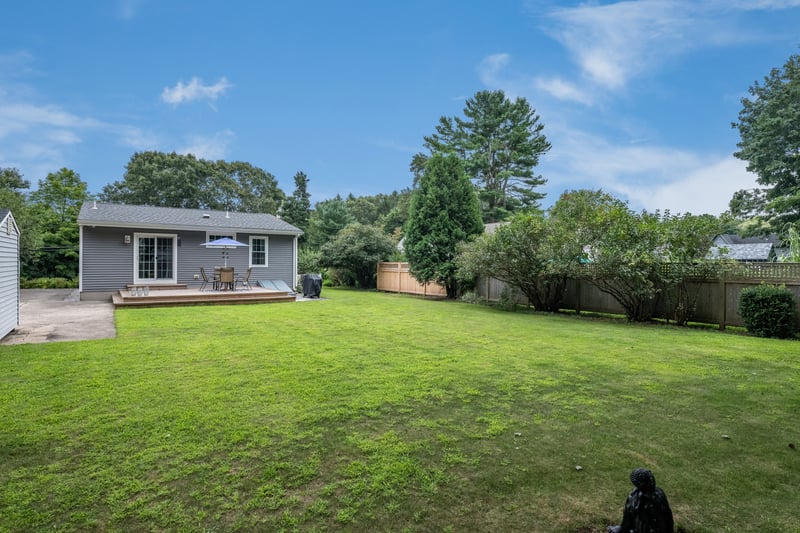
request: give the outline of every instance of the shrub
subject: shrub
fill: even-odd
[[[44,278],[22,279],[20,281],[20,288],[25,289],[52,289],[75,288],[79,287],[77,278],[70,279],[66,278],[57,277],[55,278]]]
[[[738,310],[748,332],[756,336],[763,337],[789,338],[794,337],[796,330],[796,315],[795,298],[792,292],[782,286],[778,286],[762,284],[758,286],[744,289],[741,293]]]
[[[503,288],[499,297],[495,304],[496,307],[504,311],[513,312],[517,310],[517,304],[521,296],[521,291],[516,287],[506,284]]]

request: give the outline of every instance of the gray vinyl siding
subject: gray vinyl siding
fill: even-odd
[[[9,216],[4,220],[0,218],[0,339],[19,326],[19,236]]]
[[[200,267],[204,267],[209,277],[214,267],[223,265],[222,249],[206,249],[200,245],[206,241],[206,231],[184,231],[97,227],[83,226],[81,277],[81,292],[107,292],[122,289],[134,282],[134,236],[138,233],[157,235],[177,235],[177,283],[186,284],[190,287],[200,287]],[[280,279],[294,287],[294,237],[285,235],[270,235],[266,233],[252,234],[268,237],[268,267],[254,267],[250,280],[252,284],[264,279]],[[237,274],[244,274],[249,264],[249,247],[229,249],[228,266],[233,266]],[[248,245],[251,233],[235,233],[235,239]],[[124,244],[124,235],[131,235],[131,244]],[[218,233],[231,234],[226,230],[219,230]]]
[[[281,279],[291,287],[295,286],[294,273],[294,236],[272,235],[257,233],[235,233],[235,240],[247,244],[251,235],[260,237],[264,236],[268,238],[267,257],[267,267],[254,267],[249,281],[254,284],[261,280],[272,279]],[[201,281],[194,279],[194,275],[199,275],[200,267],[204,267],[209,276],[215,266],[223,266],[222,249],[207,249],[199,245],[205,242],[206,232],[183,232],[180,239],[181,243],[178,250],[178,283],[185,283],[191,287],[200,286]],[[234,267],[236,273],[244,274],[249,265],[249,247],[228,249],[228,266]]]
[[[133,244],[127,244],[123,242],[124,235],[133,235],[133,230],[117,228],[89,227],[84,227],[82,238],[81,263],[81,291],[111,291],[123,289],[129,284],[133,282]]]

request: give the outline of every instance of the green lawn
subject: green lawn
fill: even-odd
[[[800,449],[800,404],[800,342],[574,317],[501,312],[480,306],[325,288],[325,301],[290,304],[119,310],[116,314],[118,339],[0,347],[0,531],[58,530],[309,531],[593,532],[619,521],[633,467],[648,466],[669,496],[678,527],[687,532],[800,532]]]

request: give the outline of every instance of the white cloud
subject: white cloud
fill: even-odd
[[[707,213],[717,215],[725,211],[734,191],[756,187],[755,176],[745,170],[746,164],[727,155],[699,153],[656,145],[617,145],[585,132],[563,129],[552,134],[554,148],[543,161],[540,170],[549,180],[549,188],[555,196],[565,189],[583,188],[602,189],[628,201],[633,209],[662,210],[668,209],[674,213],[689,212],[696,214]]]
[[[664,57],[679,53],[691,46],[693,30],[698,21],[689,16],[688,3],[678,0],[642,0],[600,5],[585,4],[578,7],[554,10],[549,17],[555,26],[550,31],[554,38],[563,44],[580,68],[584,76],[595,84],[610,90],[623,89],[630,78],[639,74],[654,65],[660,64]]]
[[[230,143],[235,136],[231,130],[224,130],[211,136],[195,135],[190,137],[187,145],[177,150],[178,153],[187,154],[191,154],[200,159],[215,160],[224,159]]]
[[[75,129],[100,127],[101,123],[93,119],[80,117],[52,105],[37,105],[25,103],[12,103],[0,105],[0,139],[12,132],[28,131],[35,127],[76,128]]]
[[[607,91],[619,91],[625,88],[630,80],[646,72],[658,69],[668,60],[701,46],[710,45],[718,46],[751,41],[757,37],[746,27],[740,27],[735,16],[737,12],[760,10],[777,10],[800,6],[800,0],[707,0],[703,2],[692,0],[630,0],[604,4],[586,3],[575,7],[554,9],[547,14],[548,23],[545,30],[564,46],[576,63],[585,79]]]
[[[670,182],[651,184],[642,184],[637,186],[618,184],[614,188],[631,200],[632,204],[638,204],[651,211],[657,209],[663,210],[670,209],[673,213],[688,212],[695,214],[707,213],[717,215],[727,210],[729,202],[735,192],[741,189],[750,189],[758,186],[754,175],[746,171],[746,164],[730,156],[695,167],[683,177]]]
[[[558,77],[550,78],[538,78],[534,81],[535,87],[548,93],[560,100],[569,101],[574,101],[586,105],[590,105],[594,102],[592,96],[575,85]]]
[[[206,100],[206,101],[213,102],[233,86],[225,77],[220,78],[214,85],[204,85],[202,80],[194,76],[187,85],[180,81],[173,88],[165,87],[162,92],[161,99],[165,102],[173,105],[177,105],[186,102]]]
[[[510,55],[505,53],[499,53],[485,57],[480,63],[477,69],[480,81],[487,86],[497,86],[502,84],[498,75],[506,68],[510,61]]]

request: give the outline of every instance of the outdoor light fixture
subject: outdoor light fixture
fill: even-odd
[[[125,234],[123,238],[124,245],[125,244],[130,244],[131,242],[131,235],[129,234]]]

